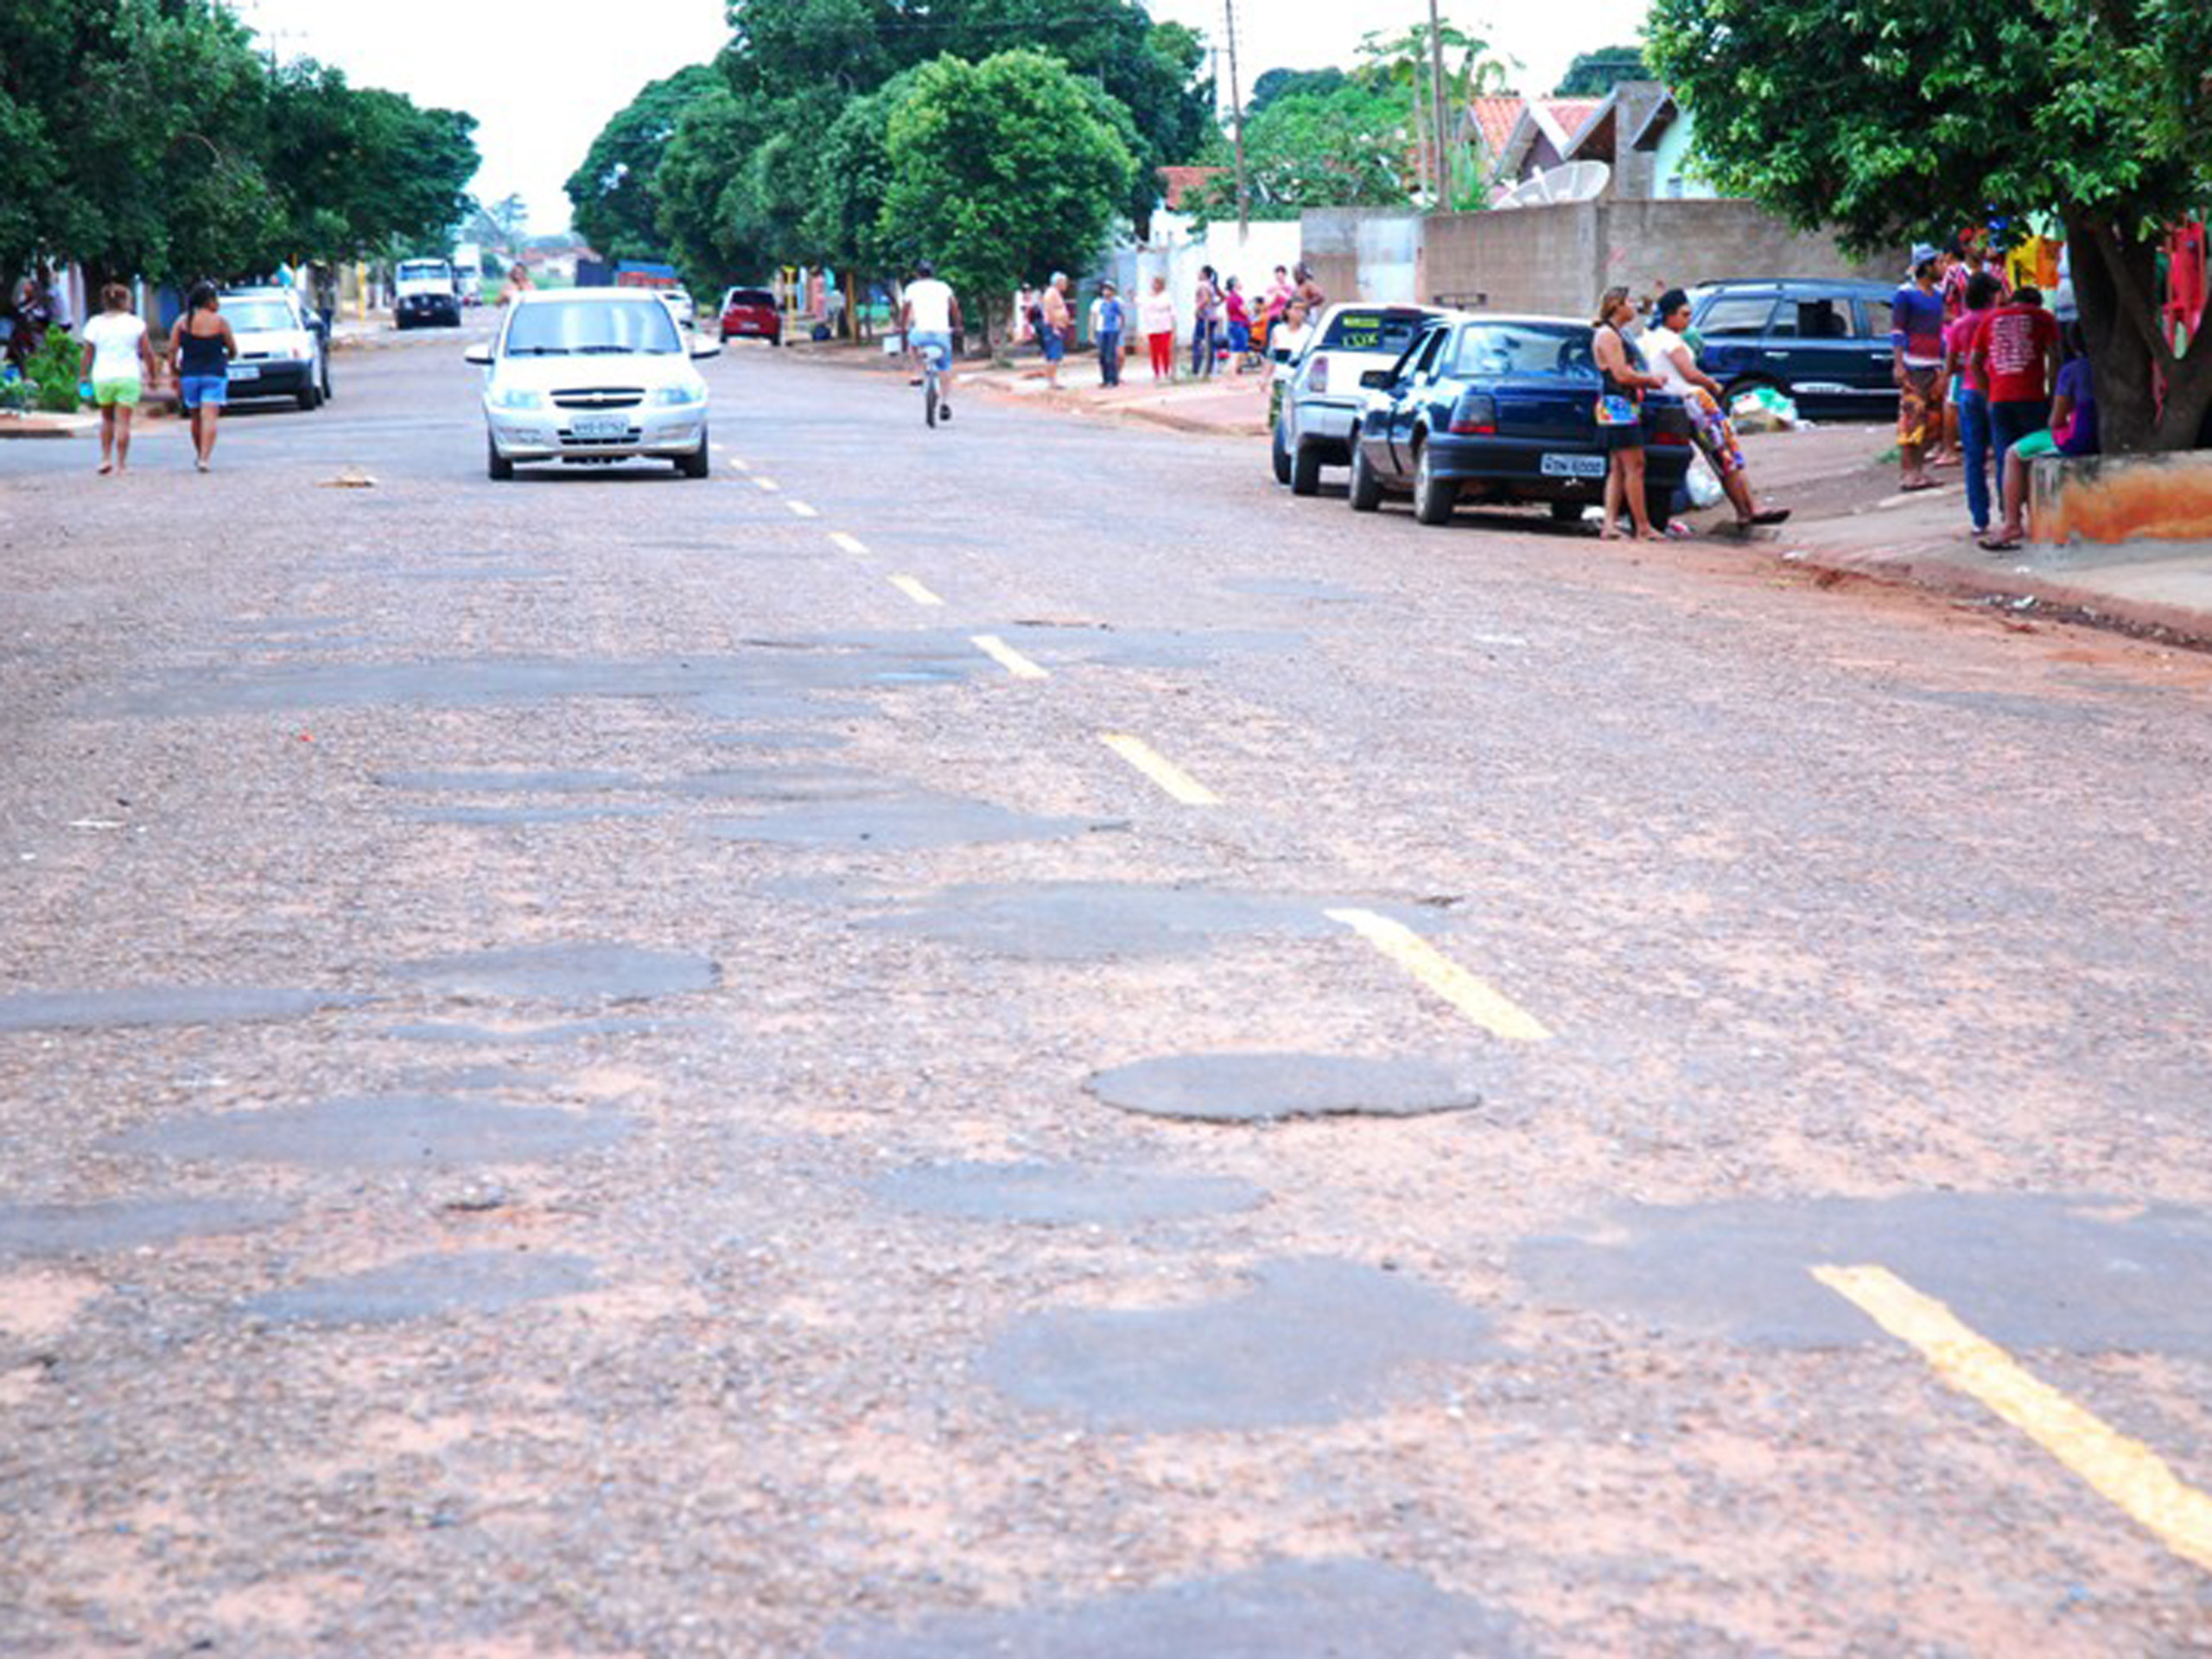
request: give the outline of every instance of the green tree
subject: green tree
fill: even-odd
[[[1254,80],[1243,110],[1248,122],[1258,116],[1279,99],[1294,93],[1326,95],[1337,92],[1350,79],[1345,71],[1336,67],[1305,72],[1276,67],[1264,72]]]
[[[908,232],[988,323],[1000,317],[1016,283],[1054,269],[1078,270],[1095,257],[1137,169],[1126,115],[1111,99],[1077,79],[1054,57],[1019,48],[974,63],[943,57],[918,70],[911,92],[889,116],[886,142],[892,177],[881,218],[886,233]]]
[[[712,89],[683,112],[656,174],[657,226],[671,259],[682,269],[697,293],[705,293],[726,279],[764,271],[776,262],[779,250],[739,240],[733,190],[735,172],[765,135],[760,116],[723,84]]]
[[[658,223],[660,203],[654,178],[684,111],[702,97],[727,85],[721,71],[712,65],[700,63],[650,84],[598,134],[583,162],[565,184],[575,232],[603,257],[612,259],[661,259],[667,246]]]
[[[480,162],[473,138],[474,118],[459,111],[420,108],[400,94],[381,89],[353,87],[340,71],[303,59],[278,70],[269,82],[268,131],[264,166],[279,200],[282,220],[275,257],[257,262],[263,268],[281,259],[334,263],[382,251],[395,241],[429,242],[443,250],[472,206],[465,190]]]
[[[1632,44],[1603,48],[1579,54],[1571,62],[1553,95],[1560,98],[1604,98],[1619,81],[1650,79],[1650,71],[1640,46]]]
[[[898,273],[922,256],[910,227],[887,218],[885,208],[893,177],[887,137],[892,116],[913,90],[914,72],[906,72],[868,95],[849,101],[823,137],[816,196],[806,214],[802,239],[821,249],[830,264],[868,277]]]
[[[1802,0],[1785,8],[1755,0],[1655,0],[1649,57],[1691,110],[1707,172],[1723,189],[1752,196],[1804,228],[1829,224],[1861,251],[1895,248],[1986,219],[1993,204],[2013,216],[2045,212],[2063,221],[2100,404],[2101,434],[2107,449],[2174,448],[2192,444],[2212,399],[2212,329],[2197,330],[2185,355],[2177,356],[2157,314],[2157,242],[2164,226],[2212,203],[2212,8],[2180,0],[1959,0],[1933,10],[1902,0]],[[2154,374],[2166,383],[2163,409],[2153,396]]]
[[[1263,219],[1294,219],[1307,207],[1404,206],[1420,186],[1416,156],[1408,133],[1408,113],[1402,94],[1361,77],[1326,92],[1294,92],[1277,97],[1245,124],[1246,172],[1252,217]],[[1196,194],[1197,216],[1203,220],[1235,216],[1236,181],[1226,174],[1207,181]]]

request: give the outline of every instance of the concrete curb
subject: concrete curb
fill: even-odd
[[[40,413],[23,416],[0,415],[0,440],[64,439],[85,435],[98,430],[100,417],[95,415]]]
[[[1778,551],[1774,556],[1792,565],[1902,588],[1911,588],[2012,612],[2113,629],[2194,647],[2212,648],[2212,612],[2183,604],[2135,598],[2067,581],[2063,575],[2044,575],[1976,561],[1950,547],[1923,544],[1890,549],[1878,557],[1825,550],[1813,544]]]

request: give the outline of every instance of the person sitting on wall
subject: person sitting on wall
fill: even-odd
[[[1978,545],[1992,553],[2018,550],[2024,542],[2030,467],[2036,458],[2050,454],[2069,458],[2100,452],[2099,417],[2092,370],[2079,322],[2068,324],[2063,334],[2069,358],[2059,372],[2051,403],[2050,426],[2015,441],[2005,453],[2001,493],[2005,522],[1998,534],[1980,538]]]

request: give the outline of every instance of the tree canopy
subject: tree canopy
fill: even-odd
[[[1136,168],[1130,120],[1122,106],[1043,53],[1015,49],[972,64],[948,56],[922,67],[888,117],[885,141],[890,181],[878,220],[882,233],[911,235],[917,245],[931,251],[942,274],[957,288],[995,303],[1026,278],[1092,257],[1103,239],[1116,202],[1125,198]]]
[[[2156,248],[2164,226],[2212,204],[2212,7],[2172,0],[1955,0],[1933,10],[1909,0],[1654,0],[1651,60],[1691,109],[1707,169],[1721,188],[1754,197],[1802,227],[1830,225],[1862,251],[1936,241],[1992,218],[2048,214],[2063,225],[2082,320],[2096,378],[2101,430],[2107,448],[2179,448],[2192,442],[2212,397],[2212,330],[2197,330],[2184,357],[2177,357],[2158,323]],[[2163,410],[2154,415],[2156,379],[2165,385]]]
[[[251,34],[214,0],[82,0],[45,5],[8,0],[0,63],[0,134],[10,179],[0,196],[0,270],[16,270],[38,257],[71,258],[98,274],[237,276],[302,258],[333,260],[372,251],[394,238],[445,231],[461,216],[464,188],[477,166],[469,116],[417,107],[397,93],[352,87],[339,72],[304,60],[277,68],[254,48]]]
[[[1294,219],[1307,207],[1390,207],[1408,204],[1421,184],[1417,157],[1408,143],[1408,110],[1403,95],[1363,78],[1343,80],[1331,90],[1294,90],[1274,98],[1245,123],[1244,144],[1250,213],[1258,219]],[[1224,174],[1205,182],[1193,203],[1202,218],[1233,217],[1236,208],[1236,181]]]
[[[1650,70],[1641,46],[1631,44],[1603,48],[1579,54],[1569,64],[1553,95],[1560,98],[1602,98],[1621,81],[1650,79]]]
[[[661,205],[655,176],[687,108],[727,84],[715,67],[700,63],[650,84],[599,133],[581,165],[565,183],[575,232],[603,257],[616,259],[657,258],[665,245],[658,221]]]

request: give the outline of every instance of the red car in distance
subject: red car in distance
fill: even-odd
[[[765,339],[772,346],[780,346],[782,321],[773,295],[766,289],[733,287],[727,290],[721,301],[720,327],[722,339],[753,338]]]

